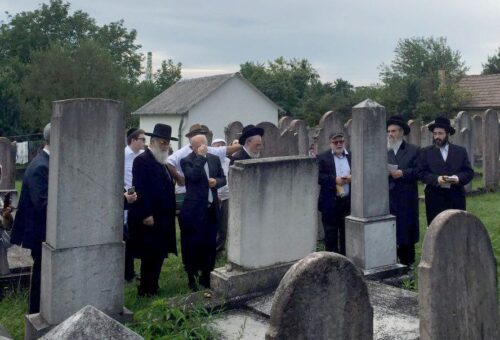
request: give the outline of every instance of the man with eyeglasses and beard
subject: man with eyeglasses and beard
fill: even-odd
[[[161,270],[164,260],[168,255],[168,253],[177,254],[175,223],[175,187],[173,177],[165,163],[168,155],[170,140],[178,140],[171,136],[171,126],[163,124],[156,124],[152,133],[145,133],[145,135],[151,136],[149,148],[135,158],[132,170],[132,183],[137,193],[137,201],[129,207],[130,240],[135,256],[141,259],[140,280],[138,291],[139,296],[149,296],[158,294],[158,283]]]
[[[474,172],[470,164],[466,149],[460,146],[449,143],[449,136],[454,134],[455,130],[451,125],[449,119],[442,117],[437,117],[433,123],[428,126],[433,135],[433,145],[426,147],[421,151],[418,163],[418,176],[421,181],[426,184],[425,193],[425,199],[427,220],[428,226],[435,217],[441,212],[448,209],[455,209],[466,210],[466,203],[464,186],[468,184],[473,178]]]
[[[319,174],[318,183],[320,186],[320,190],[318,202],[318,208],[322,215],[322,221],[324,229],[325,247],[325,251],[331,251],[345,255],[345,217],[350,214],[350,194],[351,172],[351,156],[345,148],[344,144],[345,142],[343,132],[335,132],[329,136],[330,144],[330,149],[318,155],[317,159],[319,167]]]

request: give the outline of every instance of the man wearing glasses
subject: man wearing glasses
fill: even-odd
[[[323,152],[317,156],[319,167],[319,176],[318,183],[320,186],[320,192],[318,202],[318,208],[322,215],[322,221],[324,229],[325,241],[325,251],[331,251],[345,255],[345,217],[350,214],[350,194],[351,172],[351,156],[345,148],[344,133],[339,131],[334,133],[329,136],[330,144],[330,150]]]

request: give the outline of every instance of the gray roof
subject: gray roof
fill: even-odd
[[[232,73],[230,74],[225,74],[192,79],[180,80],[134,112],[133,115],[155,114],[183,114],[187,112],[193,107],[219,88],[229,80],[235,77],[239,78],[253,88],[262,96],[278,108],[278,106],[256,88],[242,76],[238,73]]]
[[[464,76],[459,82],[459,87],[470,94],[470,98],[461,104],[461,108],[480,108],[484,109],[500,107],[500,74],[493,74],[491,75],[474,75]]]

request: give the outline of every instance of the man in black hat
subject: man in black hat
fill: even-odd
[[[264,134],[264,130],[251,124],[244,127],[242,131],[242,134],[239,139],[239,144],[243,146],[243,148],[233,155],[231,163],[232,164],[237,160],[242,160],[255,158],[259,158],[262,147],[262,137]]]
[[[132,171],[133,176],[132,183],[137,193],[137,201],[129,207],[130,241],[135,255],[141,259],[140,282],[137,293],[141,296],[155,295],[159,290],[158,282],[163,262],[169,253],[177,254],[175,224],[175,190],[173,177],[165,163],[168,153],[170,140],[177,140],[171,136],[171,126],[163,124],[156,124],[152,133],[145,133],[145,135],[151,136],[149,148],[134,159]]]
[[[320,190],[318,202],[318,208],[322,215],[322,221],[324,229],[325,251],[331,251],[345,255],[345,217],[350,214],[350,194],[351,172],[351,156],[344,146],[345,141],[344,137],[344,133],[339,131],[331,134],[329,137],[331,149],[324,152],[318,155],[317,159],[319,167],[319,174],[318,183],[320,186]]]
[[[466,204],[464,186],[473,179],[474,173],[469,161],[466,149],[462,147],[449,143],[449,136],[454,134],[455,130],[450,124],[449,118],[439,117],[428,127],[433,135],[433,145],[427,147],[421,150],[420,156],[418,162],[418,176],[421,181],[426,184],[425,193],[426,212],[428,226],[437,214],[445,210],[450,209],[457,209],[466,210]]]
[[[392,116],[387,121],[388,158],[389,168],[389,187],[390,213],[396,216],[397,246],[397,253],[400,263],[407,265],[412,265],[415,261],[415,245],[419,239],[418,192],[417,179],[417,164],[419,152],[419,147],[406,142],[403,137],[410,133],[410,128],[401,116]]]

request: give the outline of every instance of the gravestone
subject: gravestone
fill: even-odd
[[[291,116],[284,116],[280,118],[278,122],[278,127],[281,133],[282,133],[287,129],[288,129],[293,119]]]
[[[485,190],[494,191],[498,189],[499,171],[499,143],[500,135],[497,112],[493,110],[486,110],[483,119],[483,183]]]
[[[421,259],[418,270],[420,329],[420,339],[498,339],[500,335],[498,327],[500,323],[498,312],[497,280],[496,263],[490,239],[485,228],[479,219],[466,211],[458,210],[446,210],[438,215],[432,222],[428,229],[424,239]]]
[[[76,340],[99,339],[142,340],[144,338],[92,306],[87,305],[64,321],[39,340]]]
[[[290,129],[286,129],[280,136],[278,142],[279,156],[291,156],[299,154],[298,135],[294,131]]]
[[[341,255],[329,252],[317,252],[307,256],[291,267],[283,278],[274,296],[270,318],[270,326],[266,334],[266,340],[291,339],[339,340],[350,339],[373,339],[373,309],[370,303],[367,287],[362,275],[348,259]]]
[[[333,133],[339,131],[344,131],[344,124],[342,120],[342,114],[333,111],[329,111],[324,114],[320,120],[319,125],[320,129],[317,138],[317,150],[318,154],[330,149],[330,145],[329,136]]]
[[[279,129],[273,123],[267,122],[262,122],[256,125],[264,130],[264,134],[262,138],[262,145],[263,143],[261,154],[261,158],[268,157],[272,157],[281,156],[282,149],[279,143],[279,139],[281,134]]]
[[[472,138],[471,131],[469,128],[464,127],[459,131],[460,136],[459,141],[460,139],[461,144],[466,150],[472,165],[473,157],[472,159],[473,155]],[[464,187],[466,192],[471,192],[472,190],[472,181],[465,185]]]
[[[234,121],[236,122],[231,122],[228,126],[224,128],[226,142],[229,144],[236,139],[240,138],[243,127],[242,123],[238,121]]]
[[[410,132],[408,136],[407,137],[408,142],[415,145],[420,146],[421,140],[421,122],[419,121],[410,120],[409,119],[408,124],[410,128]]]
[[[477,114],[472,117],[472,134],[474,149],[474,155],[475,157],[473,166],[474,165],[479,165],[481,164],[476,161],[482,156],[483,140],[482,123],[482,116],[478,114]]]
[[[74,99],[54,102],[51,129],[50,163],[46,239],[42,247],[42,268],[40,313],[28,315],[26,325],[26,339],[35,339],[85,306],[90,304],[114,318],[122,320],[128,316],[123,306],[124,292],[123,274],[124,266],[123,223],[123,144],[124,118],[122,102],[102,99]]]
[[[352,119],[350,119],[344,124],[345,138],[346,144],[346,148],[350,148],[351,139],[352,131]]]
[[[396,240],[395,217],[389,214],[389,197],[386,138],[386,115],[385,108],[372,100],[368,99],[353,107],[352,112],[352,156],[351,215],[346,217],[346,255],[367,274],[376,273],[399,268],[401,266],[396,264]]]
[[[16,149],[9,139],[0,136],[0,169],[1,167],[0,176],[0,190],[11,190],[15,189],[16,169]]]
[[[421,126],[421,138],[420,147],[423,148],[427,146],[429,146],[433,144],[433,141],[432,132],[427,128],[430,123],[426,125]]]
[[[210,130],[208,126],[204,125],[201,125],[201,127],[209,131],[208,132],[206,135],[207,141],[209,146],[210,145],[212,144],[213,137],[213,133],[212,130]]]
[[[211,275],[211,288],[227,298],[275,287],[292,264],[315,250],[317,234],[317,203],[318,185],[310,185],[317,182],[318,168],[315,159],[307,156],[290,156],[236,161],[229,171],[229,186],[231,190],[231,198],[229,202],[229,212],[227,254],[228,266],[214,270]]]
[[[304,121],[299,119],[294,119],[290,124],[289,129],[294,132],[297,136],[298,140],[298,155],[308,155],[309,145],[309,139],[307,126]]]

